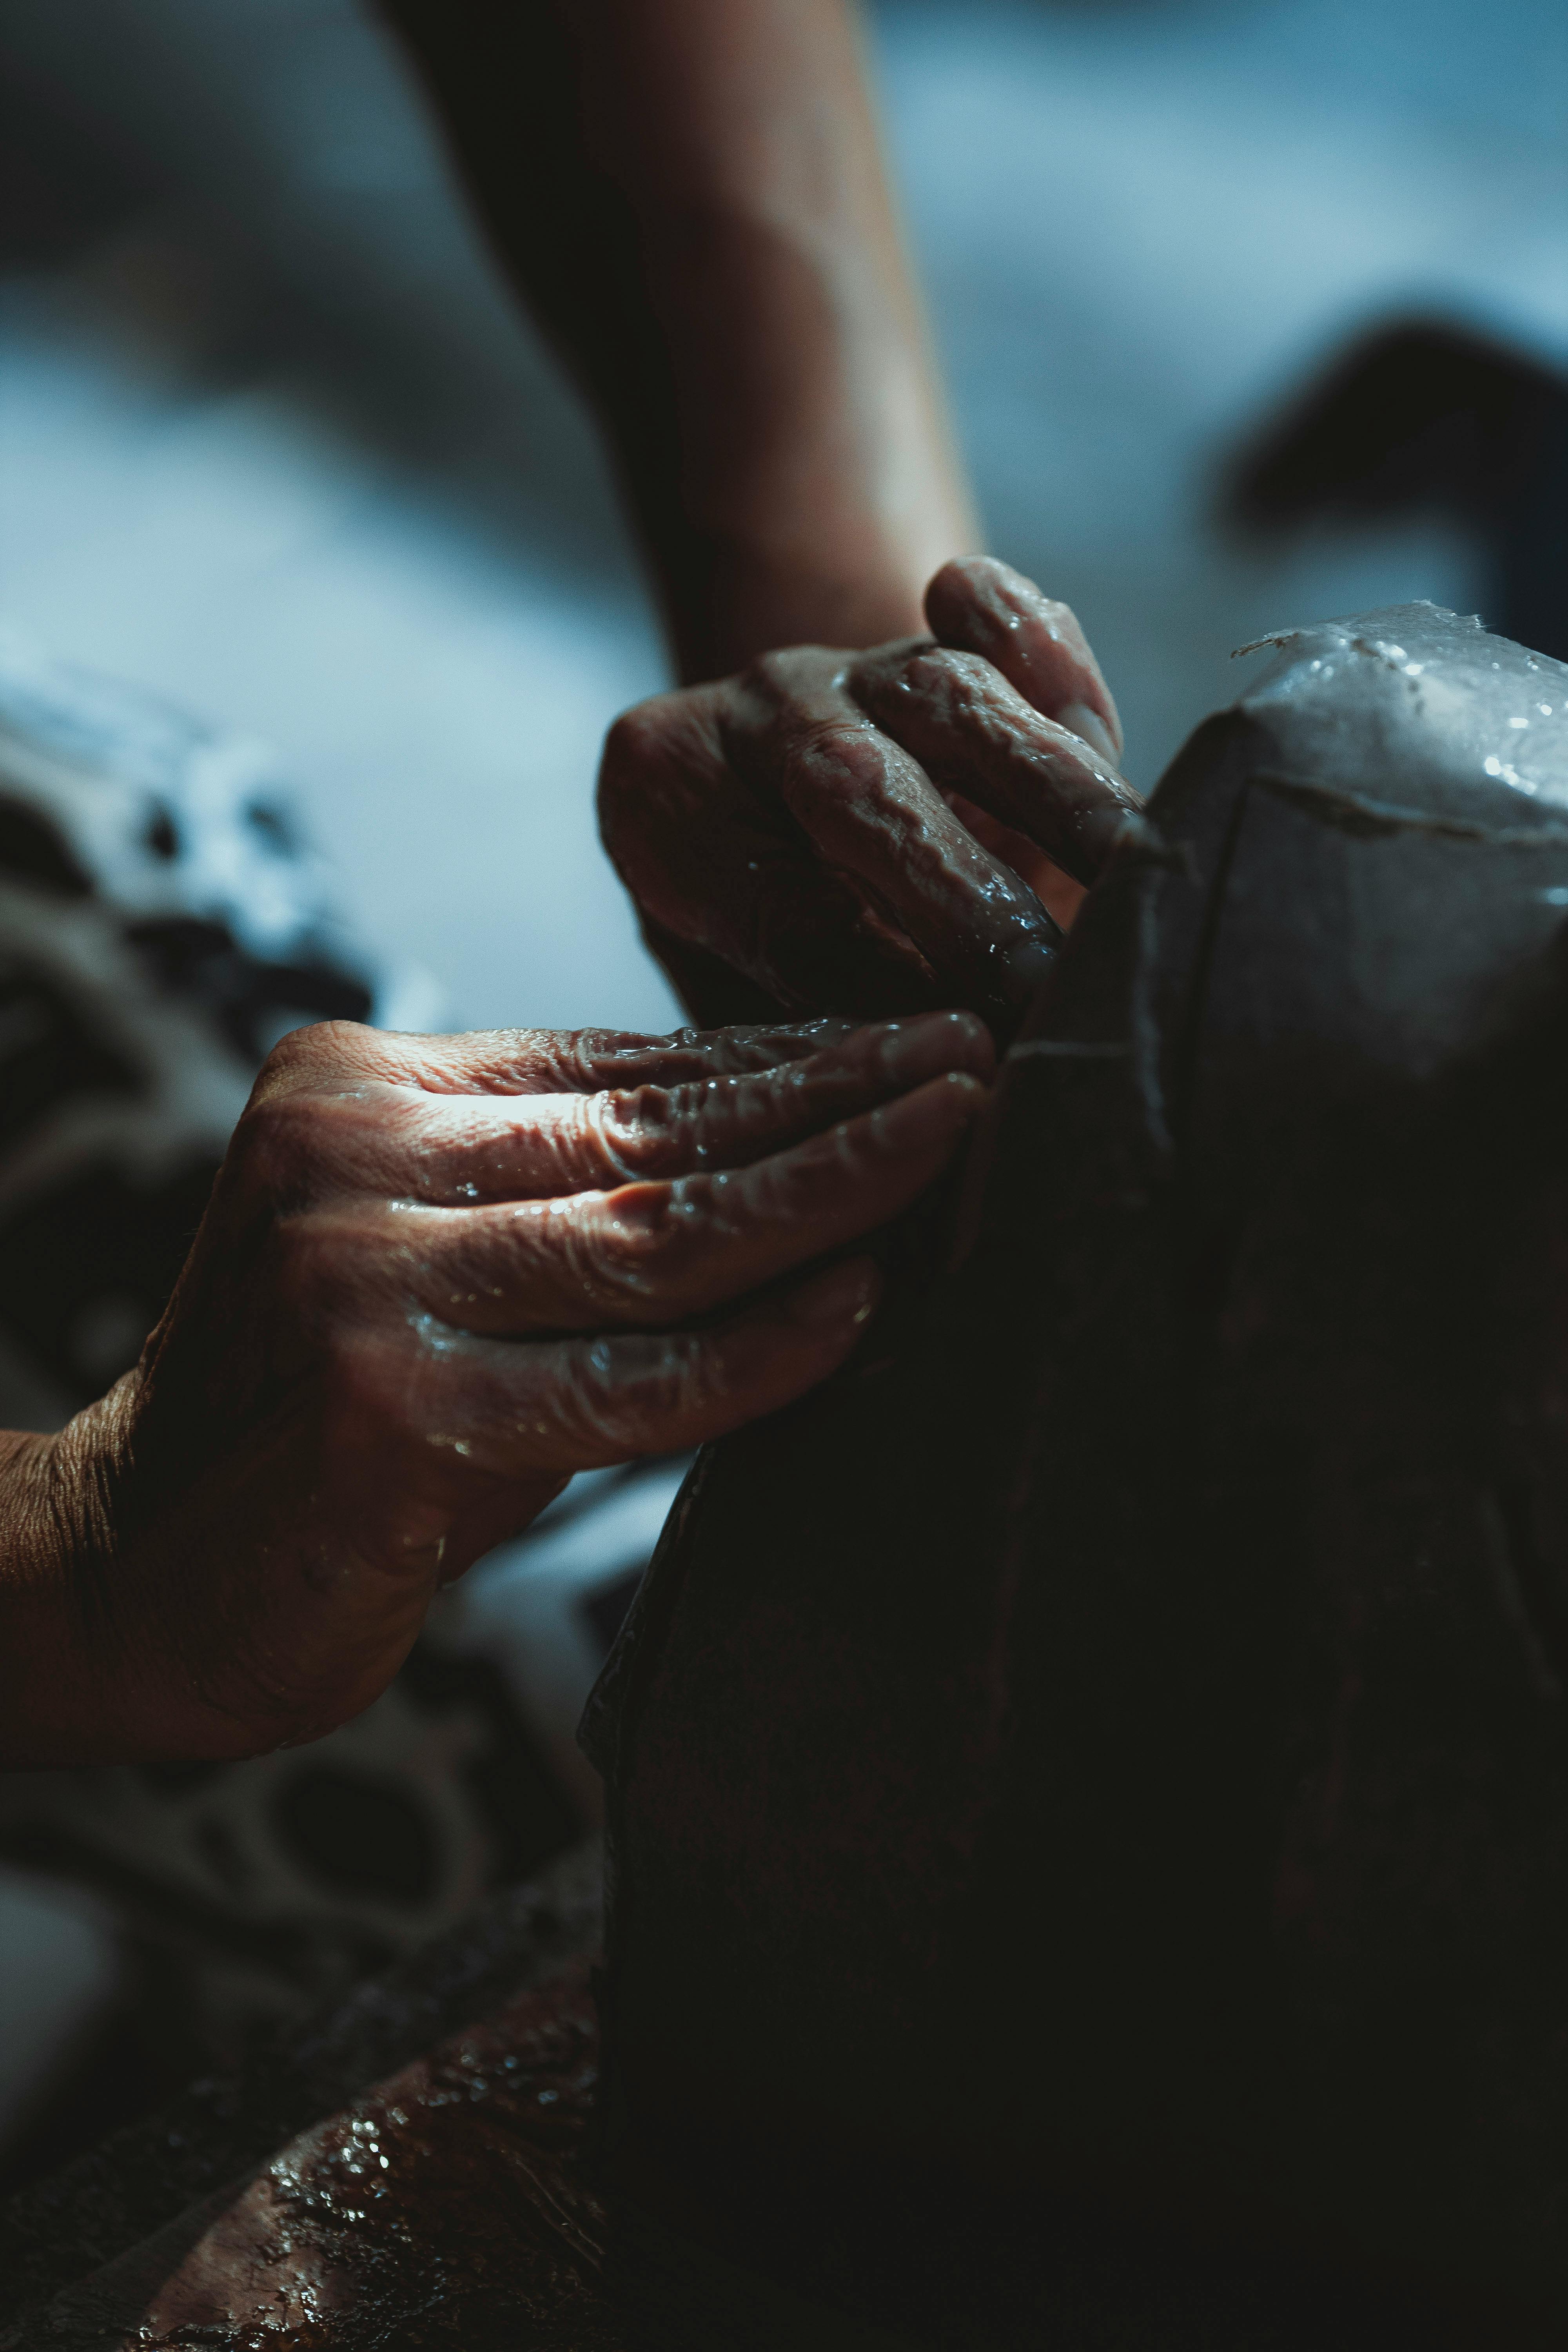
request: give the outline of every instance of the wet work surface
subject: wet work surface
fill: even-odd
[[[15,2205],[0,2224],[1,2352],[169,2352],[199,2346],[213,2352],[405,2352],[449,2345],[469,2352],[691,2352],[743,2343],[760,2352],[808,2343],[827,2352],[898,2352],[907,2339],[837,2318],[599,2197],[593,2181],[600,2047],[594,1983],[599,1955],[599,1854],[588,1845],[395,1975],[364,1989],[270,2066],[231,2084],[198,2084],[176,2107],[125,2133]],[[313,2109],[314,2119],[289,2132],[279,2119]],[[443,2032],[469,2006],[480,2021]],[[342,2096],[354,2078],[372,2087]]]
[[[48,2342],[65,2352],[176,2346],[356,2347],[456,2344],[607,2345],[619,2340],[594,2326],[604,2218],[577,2166],[596,2084],[597,2027],[588,1978],[598,1947],[598,1853],[592,1845],[497,1903],[412,1965],[360,1992],[291,2047],[235,2082],[197,2084],[175,2107],[126,2132],[16,2203],[0,2225],[5,2352]],[[484,2021],[450,2030],[474,2011]]]
[[[525,1993],[484,2024],[467,2031],[289,2145],[217,2212],[150,2301],[126,2345],[322,2346],[446,2345],[609,2344],[600,2284],[605,2219],[577,2163],[597,2074],[596,2024],[584,1960],[578,1960],[555,1985]]]

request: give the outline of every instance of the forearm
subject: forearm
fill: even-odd
[[[0,1768],[32,1767],[82,1760],[85,1727],[101,1708],[83,1579],[73,1572],[86,1522],[93,1517],[88,1479],[77,1493],[64,1455],[71,1447],[70,1430],[58,1438],[0,1432]]]
[[[881,163],[853,20],[840,0],[385,0],[436,96],[495,243],[529,303],[571,363],[605,424],[659,589],[683,677],[715,676],[775,643],[861,643],[919,630],[921,584],[945,556],[975,544],[974,523],[949,439]]]
[[[216,1721],[181,1654],[176,1630],[191,1612],[159,1589],[168,1579],[148,1574],[127,1531],[124,1490],[132,1404],[138,1376],[132,1372],[53,1437],[0,1432],[0,1770],[155,1760],[236,1752],[227,1726]]]

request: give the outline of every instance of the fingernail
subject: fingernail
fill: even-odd
[[[867,1258],[837,1265],[816,1277],[789,1297],[784,1310],[790,1321],[807,1328],[865,1322],[873,1311],[879,1290],[879,1276],[875,1264]]]
[[[1070,702],[1062,706],[1055,714],[1057,722],[1076,735],[1099,755],[1115,767],[1121,756],[1121,749],[1103,716],[1083,702]]]

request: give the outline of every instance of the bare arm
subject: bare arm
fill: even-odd
[[[976,525],[948,436],[879,150],[850,0],[383,0],[438,103],[483,217],[522,295],[574,369],[603,422],[657,580],[683,678],[722,675],[772,646],[806,641],[861,645],[920,630],[922,584],[943,559],[976,546]]]

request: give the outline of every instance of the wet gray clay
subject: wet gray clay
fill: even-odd
[[[701,1459],[584,1727],[609,1779],[613,1856],[604,2141],[610,2177],[679,2228],[929,2343],[1137,2348],[1561,2344],[1568,2284],[1568,670],[1421,604],[1282,636],[1237,706],[1198,730],[1087,910],[1018,1042],[943,1232],[835,1384]]]

